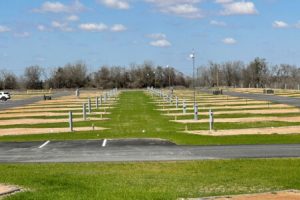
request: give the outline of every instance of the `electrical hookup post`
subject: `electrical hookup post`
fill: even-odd
[[[209,113],[209,127],[211,133],[214,129],[214,114],[212,110],[210,108]]]

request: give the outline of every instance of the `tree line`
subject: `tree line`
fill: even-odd
[[[94,72],[89,72],[86,64],[79,62],[55,68],[47,72],[42,66],[34,66],[26,67],[22,76],[17,76],[11,72],[4,70],[0,70],[0,89],[42,89],[79,88],[100,88],[107,89],[116,87],[119,88],[143,88],[149,86],[158,87],[158,88],[178,86],[192,87],[194,83],[196,87],[219,87],[223,86],[230,87],[282,88],[297,89],[300,82],[300,70],[297,66],[288,64],[272,65],[262,58],[256,58],[248,64],[238,61],[220,63],[210,62],[206,65],[202,66],[196,68],[195,77],[186,76],[172,67],[155,66],[152,62],[145,62],[142,64],[132,64],[128,67],[116,66],[103,66]]]
[[[186,76],[172,67],[155,66],[150,62],[146,62],[140,65],[132,64],[128,67],[114,66],[103,66],[94,72],[89,72],[86,64],[80,62],[72,64],[66,64],[65,66],[52,69],[50,72],[46,72],[45,68],[38,66],[30,66],[25,68],[23,75],[18,77],[14,74],[3,69],[0,73],[0,89],[43,89],[78,88],[99,88],[103,89],[116,88],[144,88],[148,86],[159,87],[179,86],[188,87],[190,84],[190,78]]]
[[[227,87],[240,87],[265,88],[298,89],[300,82],[300,69],[295,65],[284,64],[276,65],[272,65],[267,62],[266,59],[260,58],[256,58],[248,64],[238,61],[221,63],[209,62],[207,65],[197,68],[197,81],[196,79],[197,86],[206,87],[226,86]]]

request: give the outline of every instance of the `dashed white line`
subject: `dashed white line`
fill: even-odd
[[[105,147],[107,143],[107,139],[104,139],[102,145],[102,147]]]
[[[37,148],[39,148],[40,149],[44,147],[49,143],[50,143],[50,140],[47,141]]]

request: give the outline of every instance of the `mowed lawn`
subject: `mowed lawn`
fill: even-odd
[[[276,134],[272,135],[251,135],[229,136],[220,137],[192,135],[181,132],[186,128],[183,124],[174,123],[169,121],[172,117],[163,116],[161,112],[157,110],[158,106],[154,102],[152,98],[143,91],[129,91],[120,93],[120,98],[118,102],[111,111],[111,114],[107,116],[111,119],[108,121],[95,121],[79,122],[75,123],[75,126],[92,126],[92,125],[109,128],[109,130],[103,131],[94,131],[72,133],[56,134],[31,135],[21,136],[8,136],[0,137],[0,141],[22,141],[45,140],[93,139],[98,139],[107,138],[111,139],[116,138],[159,138],[166,139],[178,144],[191,145],[218,145],[241,144],[279,144],[300,143],[300,134],[288,135],[280,135]],[[237,124],[227,123],[216,123],[215,127],[219,129],[228,128],[244,128],[272,126],[276,127],[276,125],[296,125],[300,122],[261,122],[257,123],[241,123]],[[27,127],[68,127],[68,123],[55,123],[53,124],[23,125],[2,126],[2,128]],[[189,128],[194,128],[196,127],[201,130],[207,130],[209,126],[207,122],[202,124],[195,124],[189,125]]]
[[[69,200],[79,199],[124,200],[166,200],[170,199],[175,200],[181,197],[199,197],[215,195],[221,195],[264,192],[291,189],[300,189],[300,159],[272,159],[268,160],[263,159],[259,160],[234,160],[212,161],[167,162],[112,163],[51,164],[0,164],[0,183],[7,183],[23,186],[27,191],[8,197],[7,199],[50,199],[71,199]]]

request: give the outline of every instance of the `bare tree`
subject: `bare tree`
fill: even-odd
[[[41,79],[41,75],[43,70],[40,66],[31,66],[26,68],[25,69],[24,77],[25,81],[25,87],[28,89],[42,89],[43,87],[43,83]]]
[[[2,70],[0,73],[0,89],[17,89],[18,87],[18,83],[16,75],[11,72],[5,71],[7,70]]]

